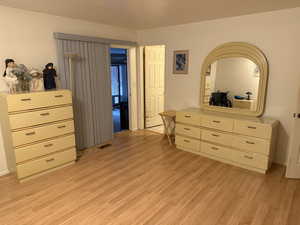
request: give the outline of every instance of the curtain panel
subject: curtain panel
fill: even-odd
[[[76,144],[78,149],[83,149],[102,144],[113,139],[112,107],[110,71],[109,43],[102,43],[89,40],[67,39],[60,39],[56,35],[58,63],[58,74],[60,78],[62,87],[64,88],[73,90],[73,98],[76,138]],[[68,57],[69,53],[76,56],[72,59],[72,66],[71,68],[73,76],[73,88],[71,88],[70,81],[70,63]]]

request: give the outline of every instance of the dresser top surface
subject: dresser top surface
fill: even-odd
[[[274,125],[278,123],[278,120],[268,117],[251,117],[240,115],[225,113],[209,111],[206,111],[199,108],[185,108],[187,109],[180,110],[178,111],[185,112],[197,113],[204,116],[211,116],[222,117],[236,120],[240,120],[253,122]]]
[[[26,95],[31,94],[29,95],[36,94],[46,93],[61,92],[70,92],[70,90],[66,89],[55,89],[51,90],[45,90],[41,91],[27,92],[20,92],[9,94],[11,93],[0,93],[0,97],[14,96],[17,95]]]

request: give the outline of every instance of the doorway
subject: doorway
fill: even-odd
[[[128,54],[127,49],[119,48],[110,48],[111,64],[111,79],[112,101],[112,105],[113,127],[114,133],[129,129],[129,121],[128,98],[128,76],[127,59]]]
[[[287,166],[286,175],[287,178],[300,179],[300,141],[299,137],[300,129],[300,86],[298,89],[298,93],[296,105],[296,111],[293,116],[293,124],[291,142],[290,146],[289,155]]]
[[[159,113],[164,111],[164,104],[165,104],[164,100],[165,96],[164,97],[165,89],[165,46],[162,45],[158,46],[146,46],[144,49],[144,103],[145,110],[144,108],[145,128],[162,133],[163,131],[163,126],[161,118],[159,115]]]

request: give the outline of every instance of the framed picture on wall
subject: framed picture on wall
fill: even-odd
[[[189,51],[187,50],[177,50],[179,51],[174,51],[173,72],[175,74],[188,74],[189,55]]]

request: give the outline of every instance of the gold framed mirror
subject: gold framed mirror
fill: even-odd
[[[223,112],[251,116],[258,117],[262,115],[264,111],[268,77],[268,63],[266,58],[262,51],[255,46],[244,42],[233,42],[229,43],[226,43],[214,49],[205,59],[202,65],[201,74],[200,107],[205,110]]]

